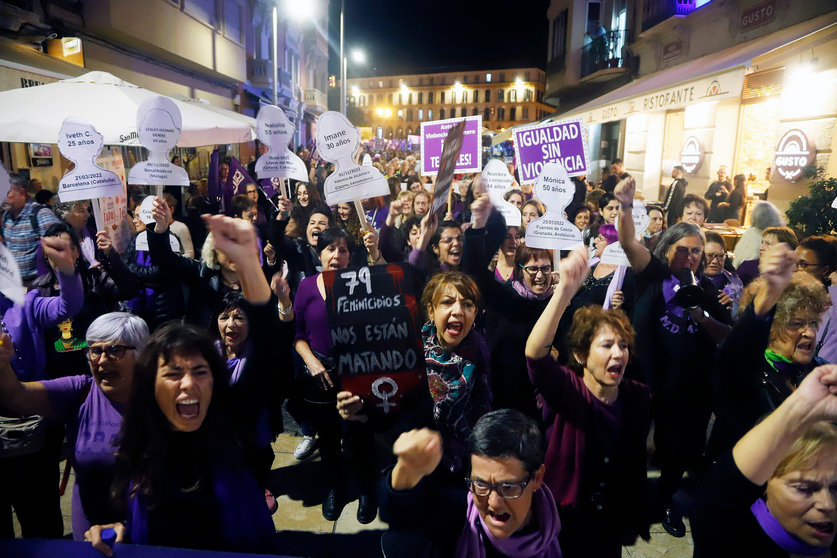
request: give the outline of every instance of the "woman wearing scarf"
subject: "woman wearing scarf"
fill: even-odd
[[[623,377],[630,357],[634,333],[624,312],[592,306],[581,308],[574,315],[567,342],[574,363],[573,370],[559,364],[551,357],[552,343],[561,317],[588,272],[587,252],[580,248],[561,261],[559,269],[560,281],[545,310],[536,323],[528,339],[525,352],[531,380],[538,391],[538,401],[547,429],[548,450],[545,461],[545,483],[555,494],[564,526],[560,540],[565,556],[621,557],[623,544],[632,544],[638,535],[648,540],[648,513],[645,496],[646,466],[646,439],[650,424],[650,394],[647,386]]]
[[[695,558],[722,556],[758,556],[762,558],[807,556],[818,557],[834,556],[837,549],[834,544],[837,521],[834,490],[837,485],[837,428],[833,425],[837,418],[837,366],[827,365],[813,369],[793,393],[766,418],[751,430],[717,461],[703,479],[697,491],[692,522]]]
[[[760,258],[760,277],[747,288],[741,300],[742,313],[732,331],[718,351],[716,374],[719,389],[717,415],[709,446],[710,456],[716,456],[726,451],[763,416],[777,408],[813,369],[825,361],[814,356],[818,329],[823,315],[830,303],[828,292],[824,290],[821,283],[807,273],[794,273],[798,256],[784,243],[772,246]]]
[[[473,329],[481,294],[475,282],[464,273],[447,271],[435,274],[424,289],[420,305],[427,310],[428,320],[422,329],[427,379],[433,403],[433,419],[444,440],[444,467],[448,472],[457,473],[463,470],[468,456],[466,440],[477,419],[491,410],[489,354],[483,336]]]
[[[561,526],[553,495],[543,481],[545,448],[537,424],[517,411],[505,409],[488,413],[478,420],[469,436],[470,476],[466,480],[469,491],[437,484],[432,473],[442,461],[443,436],[426,428],[402,433],[392,448],[399,461],[379,483],[382,519],[389,523],[390,530],[381,537],[385,556],[454,556],[458,558],[481,558],[499,556],[514,558],[558,558],[562,556],[558,538]]]

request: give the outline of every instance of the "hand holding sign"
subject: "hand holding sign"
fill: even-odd
[[[324,184],[325,195],[327,204],[348,203],[362,199],[388,195],[389,187],[386,178],[373,166],[362,166],[357,164],[353,158],[360,144],[360,131],[340,112],[329,111],[319,117],[316,136],[317,150],[324,160],[334,163],[336,171],[327,177]]]
[[[123,187],[121,179],[114,173],[98,166],[95,161],[103,146],[103,136],[90,124],[81,118],[69,117],[63,121],[58,140],[59,149],[62,155],[73,162],[76,166],[60,180],[58,191],[60,201],[64,202],[84,200],[121,194]]]
[[[272,105],[263,105],[259,110],[256,127],[258,139],[269,148],[269,152],[260,156],[256,162],[255,171],[259,178],[290,178],[302,182],[308,182],[308,174],[303,162],[289,147],[289,143],[293,141],[294,127],[282,109]]]
[[[535,184],[534,191],[536,198],[546,205],[546,213],[541,217],[531,221],[527,227],[525,243],[528,247],[558,250],[575,248],[583,243],[581,232],[572,222],[568,221],[564,214],[565,209],[572,201],[575,190],[565,169],[558,162],[545,164],[542,171]]]
[[[130,170],[128,180],[129,184],[148,185],[168,185],[189,186],[189,178],[185,169],[170,162],[168,158],[169,153],[176,145],[182,131],[182,119],[180,111],[176,104],[168,97],[156,96],[148,99],[141,104],[137,112],[137,129],[140,142],[149,152],[148,160],[134,165]]]
[[[514,180],[507,167],[500,159],[492,159],[484,166],[481,176],[481,181],[492,203],[504,217],[507,226],[512,226],[519,227],[521,224],[521,212],[517,207],[505,200],[504,195],[510,187]]]

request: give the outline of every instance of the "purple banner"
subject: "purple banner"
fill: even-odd
[[[255,184],[255,182],[246,170],[235,157],[231,157],[229,172],[223,191],[224,201],[224,213],[230,216],[232,215],[232,198],[236,195],[245,193],[246,183],[251,183]]]
[[[462,118],[455,118],[421,123],[421,175],[433,175],[438,174],[442,155],[444,141],[450,129],[459,122],[465,120],[465,127],[462,147],[455,168],[455,173],[480,172],[481,168],[481,138],[482,116],[471,116]]]
[[[521,183],[534,183],[546,163],[557,162],[561,164],[570,177],[588,174],[587,144],[581,119],[574,119],[514,130],[514,141],[519,164],[517,168]]]

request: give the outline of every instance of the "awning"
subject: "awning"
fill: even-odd
[[[795,25],[753,40],[640,78],[583,105],[553,118],[553,120],[580,117],[588,124],[619,120],[632,115],[679,108],[703,101],[740,97],[746,68],[751,67],[755,58],[818,31],[837,24],[837,15],[830,13]]]
[[[509,140],[512,140],[514,130],[521,128],[535,126],[539,124],[547,123],[555,119],[555,115],[550,115],[534,122],[530,122],[510,127],[502,132],[495,135],[492,140],[492,147]]]

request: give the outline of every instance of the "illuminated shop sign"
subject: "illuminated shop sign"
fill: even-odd
[[[816,147],[813,141],[809,140],[805,133],[798,129],[791,129],[784,134],[780,140],[775,153],[774,161],[778,174],[786,180],[793,182],[801,178],[804,168],[814,163],[816,156]]]
[[[703,146],[698,138],[694,136],[690,136],[685,139],[681,153],[681,165],[688,174],[695,174],[702,166],[704,159],[705,152]]]

